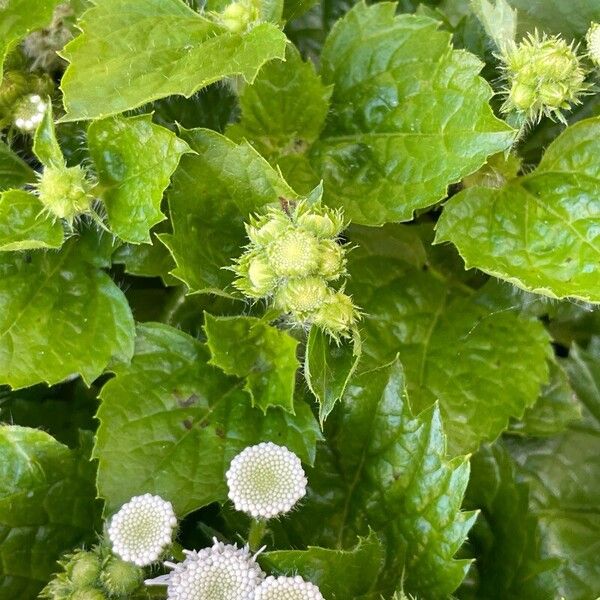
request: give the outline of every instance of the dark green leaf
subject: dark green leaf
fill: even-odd
[[[12,188],[17,188],[34,181],[35,177],[32,169],[2,141],[0,139],[0,191]]]

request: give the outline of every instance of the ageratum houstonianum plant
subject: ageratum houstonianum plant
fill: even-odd
[[[435,0],[377,2],[330,0],[0,0],[0,600],[595,600],[600,594],[598,562],[600,475],[600,120],[599,113],[600,11],[599,1]]]

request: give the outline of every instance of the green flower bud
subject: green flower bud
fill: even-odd
[[[259,14],[257,7],[248,2],[242,1],[238,2],[234,2],[228,5],[219,16],[219,20],[222,25],[234,33],[238,33],[246,30],[254,22],[258,20]]]
[[[97,582],[100,574],[101,566],[101,561],[94,552],[81,551],[76,553],[66,565],[66,573],[76,589],[77,588],[92,586]]]
[[[72,585],[66,578],[63,572],[52,579],[40,593],[38,598],[43,598],[49,600],[69,600],[73,591]]]
[[[322,278],[318,277],[305,277],[307,278],[290,279],[279,288],[276,294],[275,300],[276,306],[285,312],[290,313],[301,321],[307,320],[315,311],[321,307],[328,297],[329,292],[329,288]]]
[[[589,57],[596,66],[600,68],[600,23],[595,23],[594,21],[591,25],[586,35],[586,39],[588,54]]]
[[[303,277],[316,272],[319,266],[319,243],[315,236],[300,230],[289,230],[273,242],[267,249],[267,255],[270,265],[277,276],[284,277]]]
[[[262,218],[257,220],[252,219],[250,224],[246,225],[246,230],[249,238],[252,243],[258,246],[266,246],[274,241],[290,228],[290,222],[288,217],[280,211],[278,215],[272,211]]]
[[[516,113],[526,120],[536,122],[544,115],[564,121],[561,110],[570,109],[572,105],[580,103],[579,97],[589,88],[585,81],[586,73],[573,46],[568,44],[558,36],[541,36],[536,32],[518,44],[511,47],[502,54],[501,58],[507,82],[507,96],[502,109],[506,113]]]
[[[344,227],[344,221],[341,212],[326,208],[321,208],[321,212],[301,212],[307,209],[304,206],[300,208],[299,213],[296,218],[297,225],[306,231],[311,233],[317,237],[323,239],[336,237],[340,234]]]
[[[40,201],[49,212],[56,217],[72,222],[75,217],[90,211],[93,198],[90,194],[91,185],[88,181],[84,170],[79,166],[73,167],[46,167],[38,184],[37,189]]]
[[[102,586],[110,596],[125,596],[134,592],[143,584],[143,570],[134,564],[124,561],[114,555],[107,562],[102,571],[101,578],[101,582]]]
[[[359,314],[350,297],[344,293],[339,291],[331,294],[327,301],[319,308],[314,317],[314,323],[323,329],[335,339],[349,335],[351,327],[358,321]]]
[[[323,240],[319,246],[319,254],[320,258],[319,269],[319,274],[329,280],[333,280],[337,279],[345,273],[345,252],[343,247],[334,241],[330,240]]]
[[[93,587],[79,588],[72,592],[68,599],[69,600],[108,600],[107,596],[104,592],[99,589]]]
[[[234,282],[234,286],[245,295],[254,298],[260,298],[268,296],[273,292],[277,284],[277,278],[263,252],[251,251],[241,256],[237,265],[233,270],[239,276]]]

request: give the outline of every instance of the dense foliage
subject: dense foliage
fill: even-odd
[[[596,600],[600,593],[600,171],[600,0],[401,0],[397,3],[329,0],[0,0],[0,599],[101,600],[117,599],[358,600]]]

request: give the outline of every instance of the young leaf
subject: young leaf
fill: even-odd
[[[439,411],[435,406],[414,417],[409,409],[402,368],[397,360],[390,364],[355,376],[336,412],[329,418],[326,436],[329,444],[320,450],[314,469],[308,471],[309,490],[306,502],[286,523],[286,531],[293,536],[292,543],[318,544],[340,549],[353,547],[357,536],[367,536],[370,528],[382,533],[386,542],[389,577],[396,575],[391,592],[399,585],[404,566],[405,590],[432,600],[444,598],[458,587],[469,567],[471,561],[453,559],[475,519],[475,514],[459,511],[469,475],[469,464],[463,457],[448,461],[445,454],[445,441]],[[405,556],[405,563],[389,568],[398,556]]]
[[[274,58],[284,59],[286,37],[273,23],[262,23],[244,32],[235,33],[195,12],[180,0],[108,0],[99,3],[84,14],[78,24],[83,33],[66,46],[62,54],[70,63],[62,79],[61,85],[67,115],[63,120],[93,119],[110,116],[170,95],[179,94],[187,97],[211,83],[232,75],[240,75],[251,82],[263,64]]]
[[[287,49],[285,62],[273,61],[263,68],[252,85],[245,86],[240,95],[241,118],[239,123],[231,126],[227,129],[227,136],[234,140],[248,139],[265,158],[276,161],[280,155],[302,153],[317,139],[323,127],[327,115],[332,88],[323,84],[312,62],[304,62],[296,48],[290,44]]]
[[[222,369],[227,374],[246,379],[245,390],[249,393],[253,405],[259,407],[265,413],[270,406],[278,406],[294,414],[294,399],[295,377],[299,364],[296,355],[297,341],[287,333],[271,326],[258,318],[248,317],[215,317],[205,312],[205,330],[207,338],[207,344],[212,356],[209,363]]]
[[[0,191],[20,187],[35,180],[34,171],[0,139]]]
[[[472,298],[456,291],[451,284],[425,270],[408,266],[400,261],[360,247],[349,255],[350,280],[348,289],[360,302],[365,314],[361,327],[364,362],[369,363],[369,357],[377,364],[392,359],[398,352],[404,365],[408,388],[413,406],[419,411],[438,401],[445,424],[451,453],[461,453],[475,451],[481,442],[494,440],[508,425],[510,417],[521,417],[525,409],[537,400],[541,386],[548,380],[549,337],[539,321],[522,317],[510,311],[488,309]]]
[[[43,208],[37,197],[27,191],[13,190],[0,193],[0,251],[26,250],[40,248],[58,248],[63,244],[64,234],[62,224],[51,217]]]
[[[596,159],[600,149],[600,118],[591,118],[568,127],[548,148],[538,167],[530,174],[514,179],[499,189],[475,187],[464,190],[448,202],[437,225],[436,243],[450,241],[456,245],[468,268],[475,267],[527,290],[557,298],[573,297],[600,303],[600,242],[595,232],[600,219],[600,165]]]
[[[183,154],[190,151],[187,144],[170,131],[152,123],[151,114],[127,118],[119,117],[93,122],[88,129],[88,139],[90,154],[96,167],[102,198],[106,206],[111,230],[123,240],[133,243],[147,243],[151,241],[150,230],[153,226],[166,218],[160,210],[162,195]]]
[[[331,118],[313,153],[313,163],[325,181],[326,203],[344,207],[349,218],[358,223],[377,225],[390,221],[411,220],[415,210],[432,205],[445,197],[448,185],[479,168],[489,155],[507,149],[514,140],[514,131],[494,116],[488,102],[493,90],[478,74],[483,64],[469,52],[452,50],[450,34],[438,30],[439,23],[429,18],[412,15],[395,16],[396,4],[385,2],[368,7],[362,1],[334,26],[322,53],[322,76],[325,83],[335,84],[332,100]]]
[[[517,24],[517,11],[511,7],[509,3],[505,0],[472,0],[471,5],[472,9],[484,28],[488,36],[492,39],[498,50],[502,50],[512,43],[516,42]]]
[[[0,525],[0,575],[3,598],[34,599],[56,568],[56,562],[64,552],[71,550],[77,544],[94,542],[99,510],[94,482],[95,467],[86,452],[70,450],[43,431],[16,426],[0,426]]]
[[[86,248],[90,235],[80,240],[72,239],[57,253],[15,254],[0,256],[0,299],[3,309],[0,313],[0,383],[19,388],[42,382],[54,384],[78,372],[88,384],[100,375],[113,356],[128,358],[133,351],[133,318],[123,293],[101,269],[109,263],[96,248]]]
[[[224,268],[232,265],[233,259],[239,256],[247,240],[244,224],[250,214],[269,204],[280,202],[278,198],[294,199],[298,197],[277,172],[247,142],[237,145],[218,133],[204,129],[182,131],[182,137],[197,154],[184,157],[175,175],[168,196],[173,233],[159,236],[171,252],[177,265],[172,274],[188,285],[192,292],[212,293],[228,295],[233,291],[230,286],[235,274]]]
[[[336,344],[321,328],[314,326],[310,330],[306,346],[305,364],[304,369],[307,384],[319,403],[319,419],[321,426],[343,395],[360,359],[360,341],[352,341],[345,340],[340,344]]]
[[[4,61],[7,55],[20,40],[32,31],[43,27],[51,21],[53,10],[60,0],[3,0],[0,5],[0,83],[2,82]]]
[[[135,356],[130,365],[121,364],[114,367],[115,377],[106,384],[101,393],[102,403],[97,415],[100,422],[94,454],[99,460],[98,477],[99,495],[105,499],[109,514],[134,495],[149,492],[158,494],[172,502],[178,515],[182,516],[215,501],[223,502],[228,498],[224,475],[232,458],[245,447],[265,440],[285,445],[308,463],[313,463],[316,441],[321,438],[318,425],[306,403],[297,402],[294,416],[279,409],[269,410],[266,415],[251,406],[240,380],[225,376],[219,369],[208,364],[210,356],[207,347],[181,331],[159,324],[139,325]]]
[[[368,537],[360,538],[356,547],[351,550],[330,549],[310,546],[305,550],[279,550],[263,553],[259,559],[262,566],[272,572],[286,576],[298,575],[318,586],[325,600],[359,598],[363,600],[380,600],[381,596],[377,589],[380,572],[384,564],[385,554],[380,540],[374,532],[370,532]]]
[[[37,127],[34,135],[33,150],[34,154],[45,167],[64,167],[66,163],[61,149],[57,141],[52,108],[50,101],[40,123]]]

